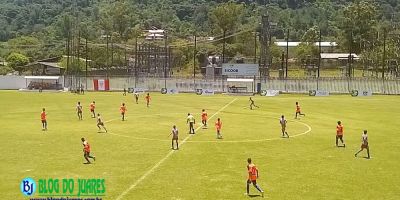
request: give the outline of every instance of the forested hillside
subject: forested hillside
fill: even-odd
[[[108,42],[101,36],[108,35],[112,36],[112,42],[122,44],[134,44],[134,39],[140,36],[141,31],[155,28],[167,30],[172,44],[184,43],[187,38],[195,34],[199,36],[221,36],[224,31],[228,34],[243,30],[252,30],[226,40],[228,44],[227,55],[234,56],[239,53],[245,56],[253,53],[251,46],[247,48],[244,44],[254,40],[252,34],[259,26],[262,15],[269,15],[270,21],[278,24],[272,31],[273,39],[285,39],[286,30],[290,29],[290,41],[315,41],[320,30],[323,40],[338,41],[342,48],[347,48],[350,33],[355,45],[354,49],[357,54],[369,49],[367,44],[379,39],[376,35],[383,34],[384,30],[395,31],[397,22],[400,18],[400,2],[396,0],[367,0],[363,1],[329,0],[242,0],[227,1],[217,0],[87,0],[0,0],[0,57],[4,60],[13,52],[20,53],[28,57],[30,61],[65,54],[65,45],[68,38],[79,38],[79,43],[87,39],[90,44],[104,44]],[[217,52],[221,51],[218,43],[209,44],[207,48]],[[105,61],[98,60],[99,65]],[[188,62],[187,58],[181,62]]]

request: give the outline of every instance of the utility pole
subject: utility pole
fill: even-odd
[[[197,47],[197,37],[195,32],[194,37],[194,46],[193,61],[193,76],[194,90],[196,93],[196,63]]]
[[[286,41],[286,63],[285,76],[287,79],[288,75],[288,65],[289,49],[289,42],[290,30],[291,29],[287,28]]]
[[[136,34],[135,39],[135,58],[134,69],[135,83],[135,87],[136,89],[137,81],[137,72],[138,56],[138,37]]]
[[[164,31],[165,35],[165,55],[164,70],[164,88],[167,88],[166,84],[167,74],[166,70],[167,64],[168,48],[167,49],[168,41],[167,32],[166,30]]]
[[[269,29],[269,22],[268,17],[267,15],[263,15],[262,17],[260,39],[261,48],[260,57],[260,78],[261,80],[261,76],[265,76],[265,72],[267,67],[267,63],[269,59],[268,57],[269,53],[268,54],[269,40],[269,33],[268,35]]]
[[[386,43],[387,33],[387,29],[385,28],[384,27],[383,43],[383,53],[382,68],[382,79],[386,78],[385,77],[385,73],[386,57]]]
[[[263,74],[265,77],[269,77],[269,68],[271,64],[272,58],[270,52],[271,39],[272,37],[270,32],[271,26],[276,26],[276,23],[270,23],[268,15],[263,15],[261,24],[262,24],[260,36],[261,49],[260,60],[260,65],[263,70]]]
[[[257,31],[255,31],[254,34],[254,62],[256,65],[257,61]]]
[[[226,43],[225,39],[226,35],[226,30],[223,30],[223,42],[222,57],[222,64],[225,63],[225,47]]]
[[[317,75],[318,79],[320,77],[320,73],[321,61],[321,57],[322,49],[321,45],[322,41],[322,34],[320,29],[319,32],[319,47],[318,62],[318,69],[317,73],[318,71]]]
[[[352,75],[351,73],[352,69],[352,65],[353,57],[352,53],[353,49],[352,51],[353,39],[353,32],[352,30],[350,34],[349,49],[348,65],[348,75],[350,79]]]
[[[87,90],[87,84],[88,68],[88,39],[87,37],[89,36],[86,36],[85,41],[85,50],[86,48],[85,52],[86,50],[85,61],[85,83],[86,81],[85,86],[85,90]]]

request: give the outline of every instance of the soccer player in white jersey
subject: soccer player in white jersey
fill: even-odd
[[[76,108],[79,121],[80,120],[82,120],[83,119],[82,114],[82,104],[81,106],[80,102],[78,102]]]
[[[189,134],[195,134],[194,123],[195,125],[195,119],[193,115],[189,113],[188,114],[187,121],[187,125],[189,122]]]
[[[356,158],[358,154],[359,153],[365,149],[367,150],[367,159],[370,159],[369,145],[368,141],[367,130],[364,130],[363,134],[362,135],[362,141],[361,148],[355,155]]]
[[[98,132],[102,131],[101,130],[101,126],[100,128],[101,125],[106,132],[107,134],[107,130],[105,126],[104,127],[104,122],[103,122],[99,113],[97,115],[97,127],[99,128]]]
[[[286,131],[287,120],[285,119],[284,115],[282,115],[280,121],[281,129],[282,133],[282,137],[285,137],[286,134],[287,138],[289,138],[289,136],[287,132]]]
[[[174,124],[171,132],[169,136],[172,135],[172,138],[171,147],[174,151],[175,150],[174,145],[174,140],[176,143],[176,150],[180,149],[179,148],[178,143],[178,130]]]

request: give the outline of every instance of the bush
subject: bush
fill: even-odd
[[[5,75],[11,72],[13,72],[13,69],[11,67],[5,66],[1,66],[0,64],[0,75]]]

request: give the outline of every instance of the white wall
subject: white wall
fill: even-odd
[[[25,88],[26,86],[26,81],[24,77],[25,76],[0,76],[0,89],[16,89]]]

